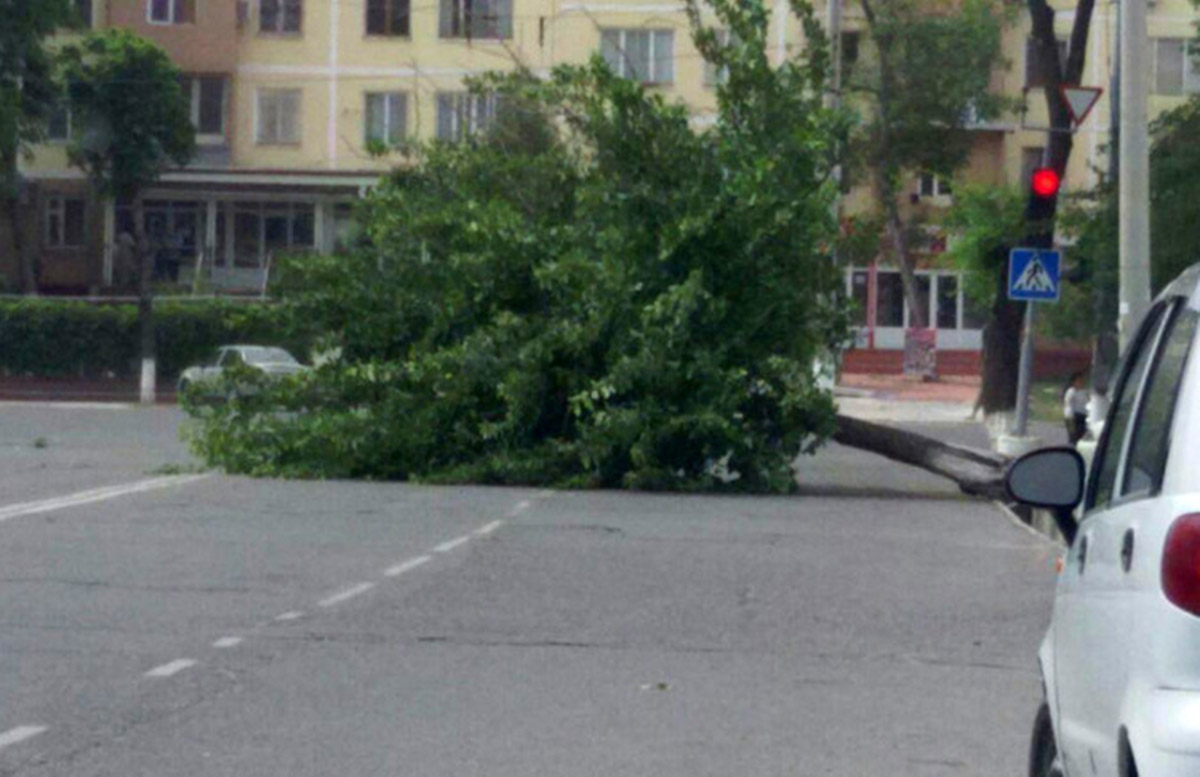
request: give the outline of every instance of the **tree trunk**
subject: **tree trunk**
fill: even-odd
[[[1045,165],[1064,175],[1073,145],[1070,112],[1058,88],[1063,84],[1079,84],[1082,76],[1094,0],[1078,0],[1066,61],[1060,64],[1054,26],[1054,11],[1045,0],[1028,0],[1032,26],[1031,36],[1040,53],[1039,59],[1043,68],[1040,74],[1051,124],[1045,160]],[[1007,300],[1007,255],[996,257],[998,294],[992,310],[992,318],[984,330],[983,376],[980,402],[986,415],[1013,411],[1016,406],[1021,331],[1024,306]],[[1026,211],[1027,232],[1023,246],[1052,248],[1057,199],[1042,200],[1030,193]]]
[[[34,296],[37,292],[37,283],[31,254],[25,240],[24,221],[20,212],[19,191],[15,190],[3,192],[3,203],[4,215],[10,227],[12,248],[18,264],[18,274],[21,293]],[[11,181],[15,188],[20,180],[15,147],[0,152],[0,167],[3,171],[0,175],[0,180]]]
[[[838,414],[837,419],[838,427],[832,439],[841,444],[875,453],[896,461],[915,466],[953,480],[965,494],[990,499],[1009,501],[1003,478],[1009,459],[999,454],[947,443],[915,433]]]
[[[145,235],[144,202],[140,192],[133,200],[134,227],[136,240],[138,260],[138,318],[139,322],[141,362],[139,399],[142,405],[152,405],[156,398],[156,350],[152,292],[152,276],[154,264],[154,257]]]

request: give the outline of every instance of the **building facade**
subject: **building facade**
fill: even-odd
[[[561,63],[580,63],[599,51],[622,73],[690,106],[700,124],[714,110],[717,73],[703,61],[692,43],[683,3],[634,0],[75,0],[92,28],[126,27],[160,44],[186,74],[184,85],[197,131],[198,153],[186,168],[168,172],[146,195],[145,230],[160,254],[159,276],[183,282],[199,277],[221,290],[261,290],[277,252],[302,249],[332,250],[352,229],[351,204],[398,159],[379,150],[408,139],[459,138],[484,126],[494,115],[494,101],[465,92],[465,77],[523,66],[537,73]],[[35,247],[42,291],[84,294],[122,287],[121,234],[134,231],[130,209],[90,197],[84,176],[67,164],[64,148],[74,129],[64,114],[51,123],[50,140],[25,164],[28,244]],[[1008,68],[995,74],[993,89],[1025,98],[1025,109],[992,123],[976,123],[970,163],[954,182],[915,175],[904,208],[925,213],[931,222],[953,202],[954,188],[968,182],[1022,184],[1043,159],[1048,122],[1024,18],[1005,33]],[[1065,184],[1068,189],[1091,188],[1103,174],[1110,124],[1107,90],[1115,62],[1116,5],[1100,4],[1091,23],[1085,84],[1104,87],[1105,95],[1079,129]],[[1200,91],[1200,75],[1185,51],[1197,16],[1188,0],[1154,0],[1149,13],[1153,68],[1146,81],[1155,115]],[[946,241],[935,233],[919,270],[922,303],[943,351],[979,351],[982,315],[963,294],[961,279],[936,258]],[[913,313],[900,290],[898,272],[882,260],[846,271],[846,292],[860,303],[862,349],[899,349]],[[773,5],[768,54],[777,62],[793,55],[804,42],[799,23],[782,0]],[[837,15],[844,65],[857,55],[865,26],[857,3],[845,2]],[[1056,29],[1066,42],[1074,16],[1073,2],[1057,2]],[[846,213],[871,207],[870,191],[858,188],[844,201]]]

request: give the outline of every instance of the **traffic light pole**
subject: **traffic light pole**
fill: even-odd
[[[1120,0],[1120,54],[1119,191],[1119,245],[1120,267],[1118,331],[1122,352],[1127,345],[1138,323],[1150,306],[1149,149],[1147,110],[1147,91],[1144,80],[1148,71],[1146,0]]]
[[[1035,303],[1026,301],[1025,306],[1024,325],[1018,375],[1018,387],[1016,413],[1014,424],[1014,433],[1016,437],[1021,438],[1025,437],[1027,433],[1034,352],[1034,338],[1033,331]]]

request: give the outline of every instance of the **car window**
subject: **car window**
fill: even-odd
[[[241,353],[235,349],[229,349],[225,351],[220,366],[230,366],[242,363]]]
[[[246,360],[252,364],[277,363],[295,364],[296,360],[284,349],[276,347],[253,347],[244,349]]]
[[[1170,324],[1164,337],[1154,366],[1149,374],[1134,429],[1122,487],[1122,494],[1155,493],[1160,488],[1170,442],[1169,434],[1180,384],[1197,327],[1198,313],[1182,308]]]
[[[1116,389],[1113,406],[1108,417],[1104,434],[1093,465],[1094,479],[1089,492],[1087,510],[1107,505],[1113,496],[1120,456],[1129,427],[1134,405],[1153,353],[1165,306],[1159,305],[1151,310],[1141,328],[1132,348],[1124,359],[1126,365]]]

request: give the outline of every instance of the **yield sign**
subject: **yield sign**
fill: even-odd
[[[1080,125],[1098,100],[1103,90],[1098,87],[1088,87],[1064,84],[1060,86],[1060,92],[1067,105],[1075,125]]]

